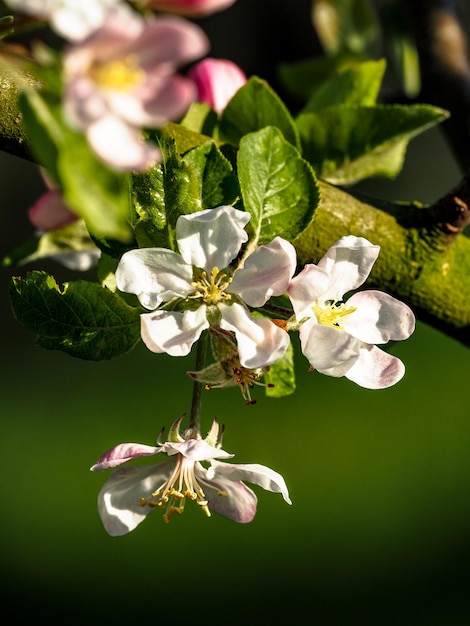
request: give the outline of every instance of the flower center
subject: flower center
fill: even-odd
[[[198,482],[195,473],[195,462],[188,459],[179,453],[176,459],[176,464],[168,479],[151,494],[151,499],[140,498],[140,506],[159,507],[165,506],[164,521],[169,523],[173,514],[183,514],[186,498],[195,501],[209,518],[211,515],[205,495],[202,488]]]
[[[205,304],[210,305],[216,304],[223,300],[231,300],[231,295],[224,292],[232,282],[232,278],[225,273],[220,271],[216,266],[211,271],[208,277],[207,272],[203,271],[198,280],[193,282],[192,286],[196,288],[196,292],[189,297],[194,298],[201,298]]]
[[[89,74],[94,81],[101,87],[124,92],[128,91],[142,80],[144,72],[139,66],[136,59],[132,54],[124,58],[115,60],[108,62],[96,62],[92,64],[89,70]]]
[[[343,301],[328,300],[321,304],[314,304],[311,308],[315,315],[319,324],[330,326],[342,330],[344,329],[341,323],[341,319],[357,310],[352,306],[348,307]]]

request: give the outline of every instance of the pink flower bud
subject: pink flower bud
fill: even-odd
[[[234,4],[235,0],[147,0],[145,4],[146,8],[157,10],[165,11],[190,17],[200,17],[223,10]]]
[[[193,66],[189,73],[189,77],[195,82],[198,93],[198,100],[207,104],[218,113],[222,111],[233,96],[245,83],[247,79],[243,71],[235,64],[228,60],[222,59],[206,58]]]

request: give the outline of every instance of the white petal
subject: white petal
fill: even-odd
[[[311,317],[312,314],[310,306],[314,303],[326,292],[330,284],[330,279],[327,273],[316,266],[308,263],[297,276],[292,279],[288,291],[296,317],[299,321],[304,317]]]
[[[323,374],[335,377],[340,377],[345,375],[357,360],[362,343],[348,334],[347,332],[324,325],[319,325],[313,317],[300,326],[299,334],[303,353],[309,361],[313,368]]]
[[[246,481],[259,486],[268,491],[276,493],[281,493],[285,501],[289,504],[291,504],[287,487],[284,479],[281,475],[270,468],[259,464],[235,464],[220,462],[213,460],[206,476],[211,479],[217,479],[223,476],[235,481]]]
[[[129,125],[113,115],[106,115],[90,125],[85,132],[91,146],[101,160],[117,171],[131,171],[142,172],[161,160],[161,153],[157,146],[143,140],[140,130]]]
[[[122,443],[109,450],[102,455],[90,469],[92,471],[99,471],[116,467],[121,464],[138,457],[152,455],[159,453],[163,449],[159,447],[150,446],[138,443]]]
[[[240,304],[236,303],[230,306],[222,304],[218,305],[222,318],[220,324],[221,328],[234,332],[237,340],[240,362],[242,366],[252,369],[269,365],[283,357],[290,342],[290,338],[287,332],[277,326],[270,320],[266,318],[259,318],[255,319]]]
[[[116,271],[116,283],[119,290],[137,295],[142,305],[148,309],[155,309],[160,303],[168,301],[174,297],[184,297],[194,290],[191,285],[192,279],[192,268],[185,263],[180,255],[168,249],[160,248],[143,248],[129,251],[123,255]]]
[[[364,342],[370,344],[386,343],[391,340],[396,341],[406,339],[411,335],[415,327],[415,318],[413,313],[407,305],[387,294],[379,291],[369,290],[354,294],[347,302],[347,306],[353,306],[357,310],[341,319],[343,326],[347,332]]]
[[[120,536],[128,533],[144,520],[147,515],[154,509],[150,507],[140,505],[140,497],[148,498],[155,489],[159,487],[169,475],[175,464],[174,459],[170,459],[157,465],[134,467],[123,467],[114,471],[99,493],[98,498],[98,510],[105,529],[111,536]]]
[[[232,259],[236,256],[242,244],[247,241],[248,235],[244,229],[250,218],[249,213],[235,209],[230,206],[221,206],[214,209],[209,209],[192,214],[182,215],[178,218],[176,228],[176,236],[180,253],[188,264],[205,269],[209,272],[215,267],[221,269],[227,267]]]
[[[236,271],[231,284],[227,291],[239,295],[249,306],[260,307],[272,296],[279,296],[286,292],[296,267],[296,252],[294,246],[280,237],[276,237],[270,244],[259,247],[246,259],[243,268]]]
[[[349,291],[356,289],[365,282],[380,251],[380,246],[371,244],[367,239],[350,235],[342,238],[331,247],[317,265],[330,275],[330,285],[325,299],[340,300]]]
[[[169,441],[165,443],[162,449],[168,455],[180,454],[192,461],[196,462],[215,459],[216,458],[231,458],[235,455],[226,452],[221,449],[211,445],[202,439],[190,439],[180,443],[174,443]]]
[[[201,306],[195,311],[174,312],[170,311],[158,311],[141,315],[141,333],[142,339],[150,351],[158,353],[164,352],[172,356],[186,356],[191,350],[192,346],[199,338],[204,329],[208,328],[209,324],[206,318],[206,306]]]
[[[367,389],[381,389],[389,387],[397,383],[404,375],[405,371],[405,367],[401,360],[374,346],[368,346],[363,344],[356,362],[345,375],[348,379]]]
[[[208,507],[210,511],[221,515],[237,523],[248,523],[252,521],[256,513],[257,503],[257,498],[254,492],[241,482],[230,480],[221,475],[208,480],[206,476],[208,471],[201,467],[196,471],[196,475],[203,488],[205,497],[208,503]]]

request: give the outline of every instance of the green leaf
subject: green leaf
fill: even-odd
[[[32,151],[40,164],[46,167],[58,184],[69,208],[84,219],[90,231],[101,237],[108,237],[123,241],[131,241],[132,233],[129,223],[129,204],[127,176],[113,171],[94,155],[83,135],[72,131],[63,123],[60,103],[55,101],[54,98],[31,89],[28,89],[21,94],[20,103],[27,135],[30,141]]]
[[[335,55],[347,52],[361,54],[368,58],[376,56],[380,46],[380,26],[377,20],[371,0],[314,0],[312,13],[313,23],[325,51],[329,55]]]
[[[279,97],[266,82],[257,77],[251,77],[237,92],[227,105],[221,115],[219,127],[219,139],[237,146],[243,136],[269,126],[275,126],[281,131],[287,141],[299,148],[298,133],[294,122],[287,108]]]
[[[131,181],[131,195],[137,216],[137,220],[135,224],[135,236],[140,247],[163,247],[177,250],[175,230],[178,217],[183,214],[193,213],[202,209],[202,204],[200,192],[200,185],[195,172],[176,152],[174,142],[167,142],[164,152],[165,156],[164,163],[153,168],[146,173],[132,176]]]
[[[190,151],[184,156],[183,161],[192,168],[200,185],[200,191],[201,205],[202,209],[212,208],[224,205],[233,205],[239,196],[239,190],[237,178],[230,163],[221,152],[214,143],[207,143]]]
[[[84,281],[65,283],[61,289],[53,277],[43,272],[35,272],[28,273],[25,279],[13,278],[10,287],[10,296],[12,308],[18,322],[36,333],[38,344],[44,348],[61,350],[75,357],[95,361],[108,359],[124,354],[134,347],[140,339],[140,316],[137,309],[127,305],[122,298],[97,284]]]
[[[385,60],[363,62],[351,67],[346,68],[336,73],[327,81],[316,90],[302,112],[316,112],[333,105],[353,105],[372,106],[376,103],[386,66]]]
[[[316,113],[304,113],[297,118],[303,149],[303,155],[312,165],[317,175],[333,184],[351,184],[368,177],[381,175],[392,178],[398,174],[402,167],[409,139],[447,118],[449,113],[439,108],[428,105],[379,105],[372,107],[358,107],[334,106]]]
[[[197,102],[192,103],[186,114],[181,122],[181,126],[194,132],[211,137],[214,135],[214,131],[217,124],[218,118],[217,113],[208,105],[204,103]]]
[[[292,394],[296,389],[294,365],[294,351],[291,343],[289,346],[283,358],[273,364],[269,368],[268,372],[264,374],[264,379],[267,385],[266,390],[267,397],[277,398]]]
[[[238,159],[239,182],[245,210],[251,213],[251,219],[247,227],[251,234],[251,245],[268,243],[277,235],[291,241],[306,228],[312,220],[320,199],[319,189],[312,169],[295,147],[288,143],[277,128],[269,127],[246,136],[241,140]]]

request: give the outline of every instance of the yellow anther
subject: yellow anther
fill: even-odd
[[[337,301],[328,301],[321,305],[315,305],[311,307],[316,317],[319,324],[330,326],[342,330],[341,319],[357,310],[354,306],[347,307],[345,303]]]
[[[91,65],[88,72],[92,79],[101,87],[123,92],[128,91],[139,83],[143,79],[144,72],[139,66],[135,57],[131,55],[127,57],[108,62],[96,62]]]
[[[223,490],[218,490],[217,493],[218,496],[222,496],[227,497],[228,495],[227,491]]]

